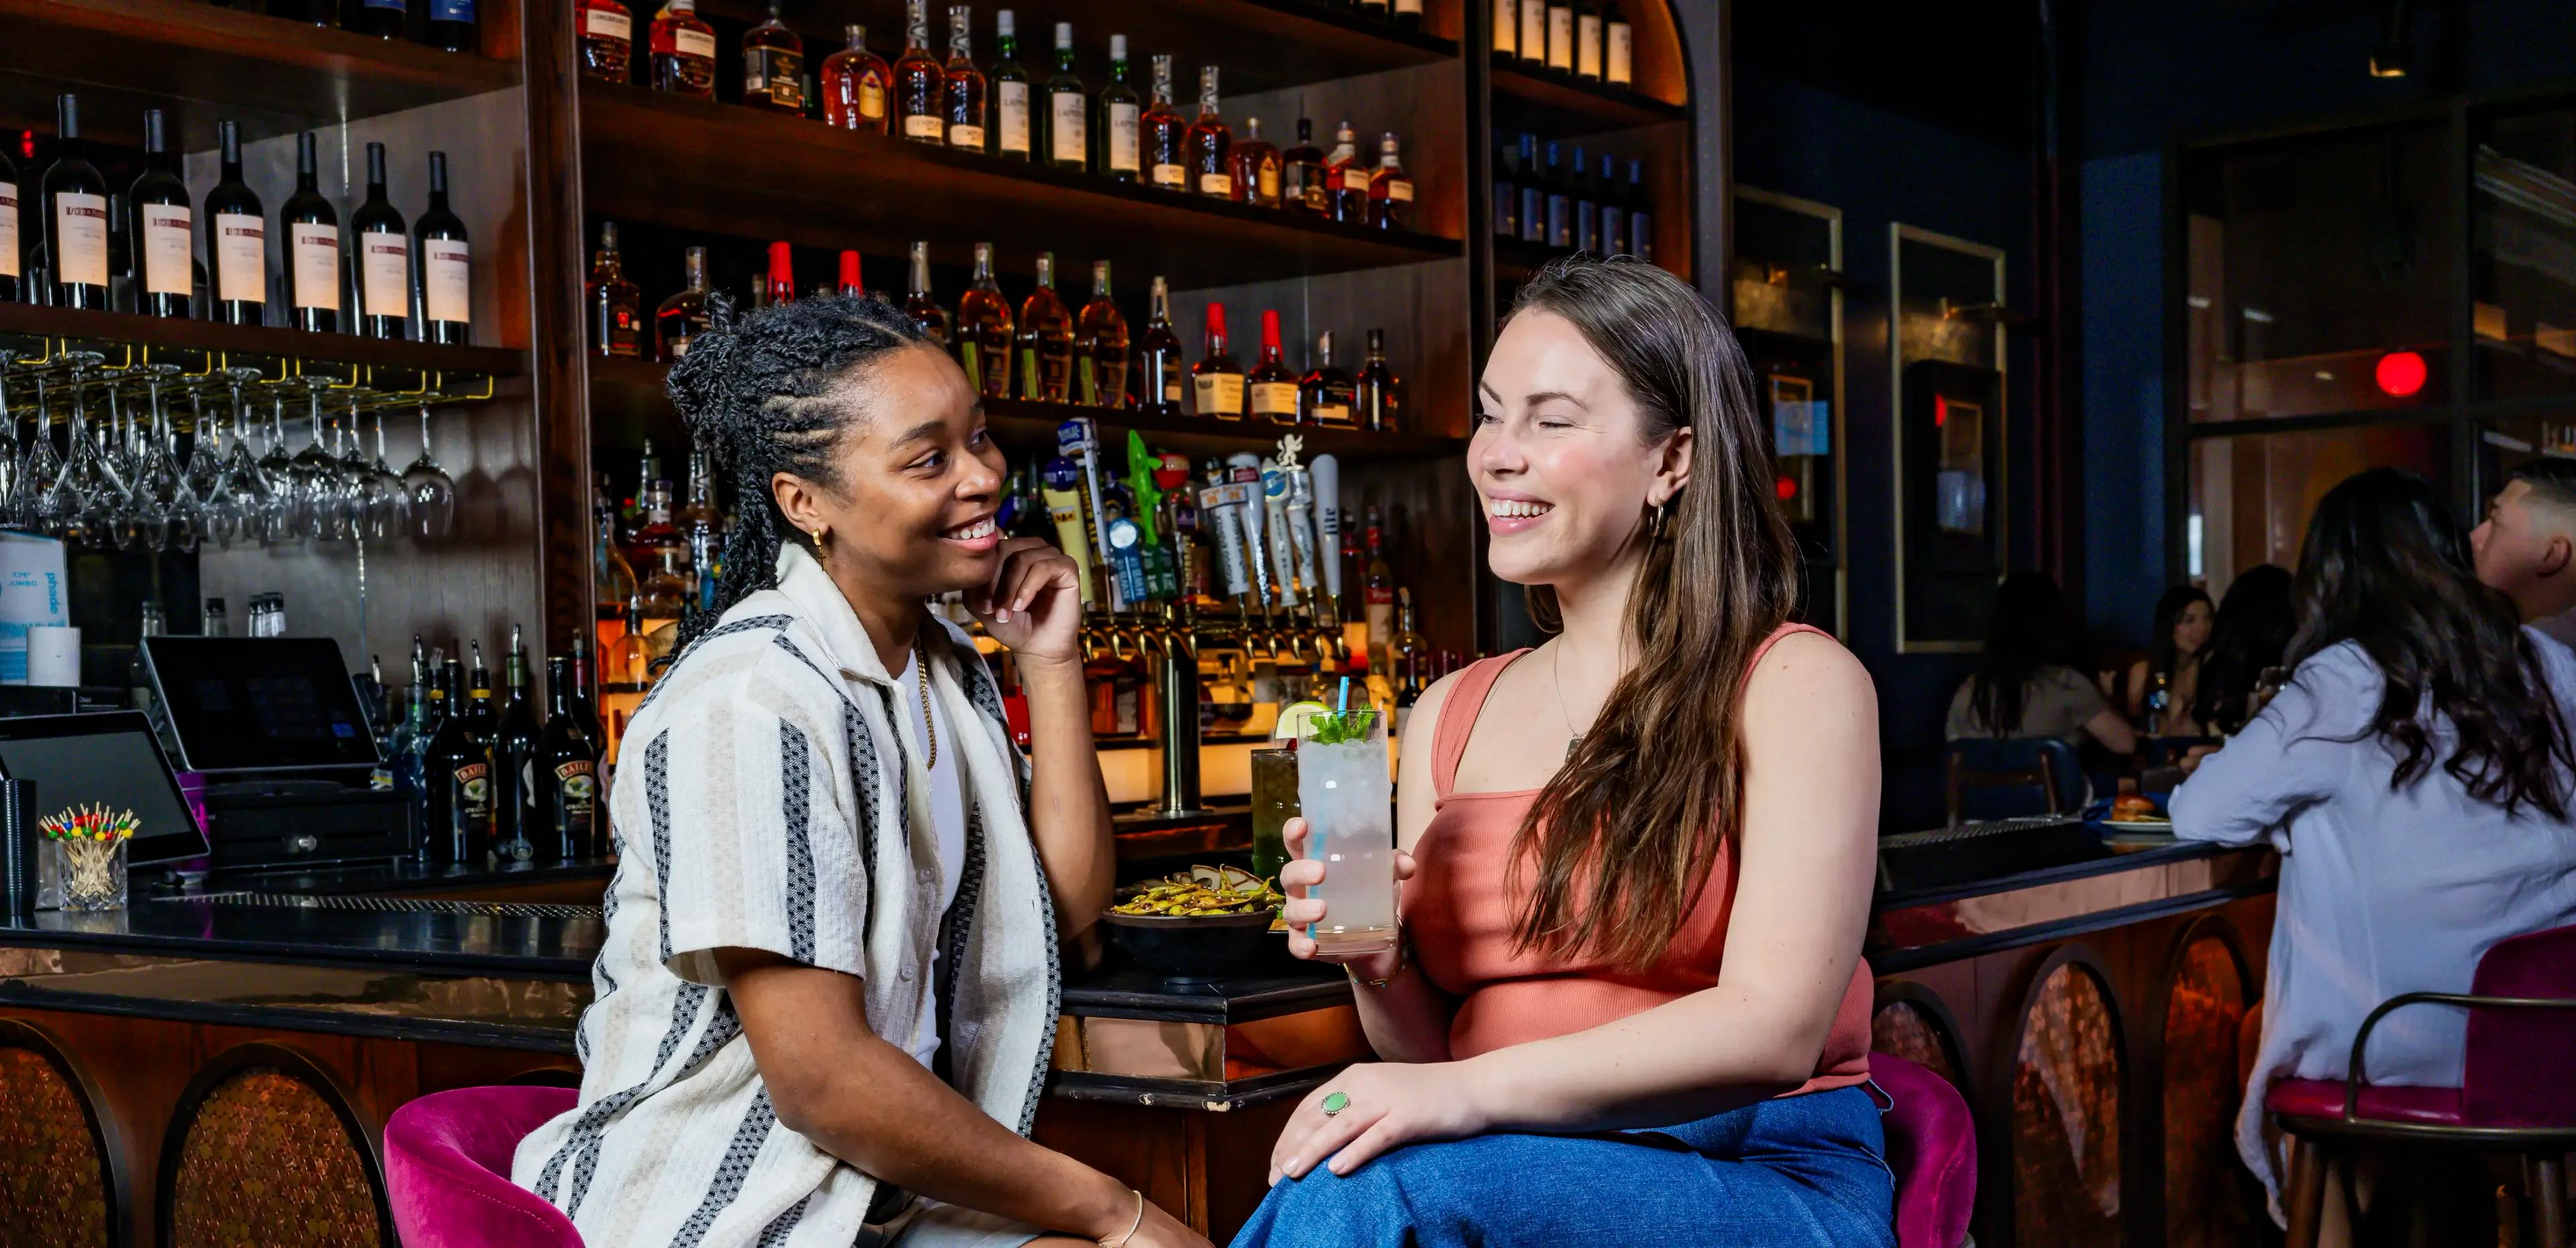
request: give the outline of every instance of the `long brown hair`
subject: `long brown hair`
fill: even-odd
[[[1512,886],[1530,885],[1514,931],[1517,947],[1564,957],[1589,955],[1635,970],[1660,962],[1701,894],[1721,850],[1741,829],[1744,762],[1741,704],[1754,652],[1787,618],[1795,598],[1796,547],[1773,494],[1772,457],[1756,413],[1750,367],[1734,336],[1699,293],[1660,268],[1629,258],[1594,260],[1577,256],[1550,263],[1519,295],[1511,316],[1542,310],[1567,319],[1620,375],[1640,414],[1640,436],[1650,446],[1687,427],[1694,443],[1688,484],[1640,531],[1644,557],[1626,607],[1624,646],[1636,657],[1565,765],[1542,790],[1514,838]],[[1527,590],[1533,618],[1550,633],[1563,627],[1553,588],[1540,584]]]

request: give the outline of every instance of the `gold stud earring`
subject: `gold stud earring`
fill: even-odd
[[[818,526],[812,530],[810,535],[813,543],[817,550],[823,549],[827,544],[828,528],[824,526]]]

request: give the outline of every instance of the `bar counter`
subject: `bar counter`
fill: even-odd
[[[273,1104],[343,1129],[308,1141],[364,1174],[382,1213],[375,1140],[386,1115],[412,1096],[497,1081],[577,1083],[574,1026],[591,997],[590,964],[605,931],[596,906],[556,898],[600,894],[610,863],[461,871],[387,865],[212,879],[184,898],[144,899],[111,914],[39,913],[32,923],[0,927],[0,1056],[31,1049],[55,1070],[94,1147],[101,1198],[139,1243],[154,1243],[175,1182],[204,1155],[209,1108],[246,1113],[232,1086],[255,1075]],[[2026,1242],[2079,1242],[2114,1221],[2158,1243],[2165,1210],[2193,1185],[2226,1181],[2224,1130],[2209,1137],[2213,1155],[2174,1156],[2159,1125],[2178,1113],[2216,1125],[2233,1109],[2235,1026],[2258,993],[2276,864],[2269,854],[2183,843],[1938,889],[1880,894],[1866,946],[1879,979],[1874,1044],[1951,1077],[1977,1110],[1986,1154],[1978,1219],[2012,1218]],[[1036,1135],[1134,1184],[1222,1242],[1259,1201],[1270,1140],[1299,1096],[1366,1051],[1346,981],[1328,969],[1289,961],[1278,958],[1216,984],[1175,984],[1129,967],[1067,972],[1054,1072]]]

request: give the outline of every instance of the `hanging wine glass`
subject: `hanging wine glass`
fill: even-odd
[[[390,469],[385,453],[384,426],[384,406],[375,408],[374,455],[363,468],[362,489],[365,532],[371,539],[386,540],[401,532],[409,522],[410,499],[404,481]]]
[[[265,450],[256,464],[266,489],[265,505],[262,517],[263,541],[272,545],[292,543],[307,534],[310,518],[296,481],[293,459],[287,451],[283,411],[284,397],[282,390],[271,396],[270,420],[265,435]]]
[[[162,399],[161,383],[165,373],[176,374],[176,367],[156,368],[147,380],[148,406],[143,457],[146,468],[135,492],[148,497],[163,519],[155,546],[182,552],[193,550],[203,534],[204,521],[201,501],[178,462],[175,428]]]
[[[455,491],[453,479],[434,459],[430,444],[430,409],[425,399],[420,405],[422,450],[419,457],[405,469],[402,479],[409,496],[409,509],[414,535],[429,540],[443,539],[452,532],[454,517]]]
[[[250,451],[250,418],[243,394],[244,384],[260,375],[256,369],[236,367],[225,370],[231,384],[233,427],[217,465],[214,485],[205,493],[208,535],[221,546],[264,543],[269,500],[265,481]]]
[[[86,370],[104,358],[94,353],[73,353],[68,356],[72,367],[71,401],[67,432],[67,447],[58,472],[37,503],[35,522],[38,529],[73,545],[89,545],[101,540],[101,534],[91,525],[93,500],[102,483],[97,448],[88,430],[85,405]]]
[[[189,452],[184,465],[184,479],[201,504],[212,505],[223,466],[224,438],[220,420],[209,416],[205,404],[205,388],[199,387],[189,391],[192,430]]]
[[[47,378],[39,373],[34,380],[35,398],[32,433],[24,442],[16,483],[10,499],[10,522],[18,527],[41,532],[40,514],[42,500],[49,494],[59,475],[62,461],[54,449],[51,433]]]
[[[292,458],[292,479],[303,533],[325,541],[348,539],[346,517],[340,508],[334,478],[337,458],[325,448],[325,431],[318,387],[308,389],[308,443]]]
[[[20,447],[15,414],[10,411],[7,385],[8,371],[15,362],[18,354],[15,350],[0,349],[0,523],[5,523],[10,515],[10,501],[17,492]]]

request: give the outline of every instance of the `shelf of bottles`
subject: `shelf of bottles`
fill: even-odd
[[[592,696],[587,647],[577,642],[568,654],[546,658],[543,707],[532,687],[530,657],[519,629],[514,627],[504,657],[504,683],[495,687],[480,639],[433,649],[414,637],[409,682],[381,687],[383,738],[379,744],[391,786],[405,797],[422,840],[420,855],[436,865],[599,860],[610,854],[603,806],[603,731]]]
[[[1469,0],[1492,4],[1489,47],[1495,91],[1564,115],[1578,126],[1598,129],[1621,128],[1689,118],[1682,101],[1659,98],[1641,88],[1635,62],[1636,34],[1617,0]]]

